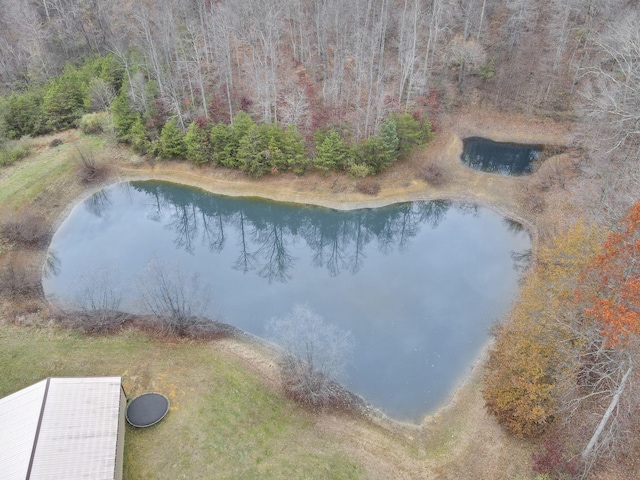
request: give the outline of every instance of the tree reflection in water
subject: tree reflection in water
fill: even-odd
[[[487,328],[511,302],[518,283],[513,264],[526,265],[526,249],[531,246],[527,235],[495,213],[469,205],[456,205],[445,202],[414,202],[373,209],[338,211],[317,207],[212,195],[184,186],[154,181],[114,185],[77,207],[52,238],[51,274],[41,280],[47,298],[67,298],[79,288],[78,279],[99,268],[119,268],[118,281],[126,295],[122,308],[135,314],[142,310],[135,290],[150,254],[165,262],[175,262],[211,286],[216,302],[205,315],[261,337],[270,318],[280,318],[297,303],[305,304],[344,331],[351,331],[354,339],[354,355],[348,366],[349,388],[397,418],[415,418],[443,401],[486,342]]]
[[[214,195],[204,195],[199,190],[179,188],[171,184],[159,182],[132,182],[131,187],[149,197],[147,218],[165,223],[165,227],[175,234],[174,245],[192,254],[197,243],[204,245],[212,251],[221,251],[225,246],[225,229],[233,229],[239,233],[239,252],[233,268],[245,272],[253,271],[270,281],[287,282],[292,278],[290,272],[297,260],[289,251],[290,246],[301,240],[311,249],[313,265],[326,269],[332,277],[346,271],[357,274],[365,259],[365,246],[375,241],[380,251],[386,254],[396,249],[402,250],[425,224],[436,229],[451,205],[445,201],[403,203],[384,208],[355,210],[348,212],[328,211],[329,215],[317,216],[315,207],[275,208],[268,203],[257,206],[252,202],[238,203],[236,198],[232,207],[227,198]],[[475,208],[465,207],[471,213],[475,213]]]

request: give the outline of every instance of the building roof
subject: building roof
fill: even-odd
[[[88,378],[49,378],[6,397],[0,400],[0,471],[4,480],[74,479],[113,480],[115,476],[118,434],[125,434],[119,431],[120,419],[124,414],[121,398],[121,377],[92,377]]]

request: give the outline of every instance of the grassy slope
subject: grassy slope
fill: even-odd
[[[88,337],[72,332],[45,328],[0,326],[0,398],[49,376],[122,375],[126,393],[130,396],[146,391],[159,391],[167,394],[171,402],[171,412],[164,421],[148,429],[137,430],[127,425],[125,452],[125,478],[130,479],[223,478],[360,478],[358,467],[343,454],[336,439],[322,437],[314,434],[313,417],[281,397],[272,394],[255,374],[227,355],[216,351],[216,344],[183,341],[161,342],[131,330],[110,337]]]

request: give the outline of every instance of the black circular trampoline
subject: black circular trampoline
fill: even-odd
[[[169,399],[165,396],[159,393],[152,392],[143,394],[133,399],[128,405],[126,415],[127,420],[133,427],[147,427],[156,424],[165,417],[169,410]]]

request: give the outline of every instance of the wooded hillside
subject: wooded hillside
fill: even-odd
[[[179,0],[131,2],[124,0],[6,0],[0,13],[0,84],[5,93],[32,88],[51,82],[70,63],[78,66],[91,56],[113,54],[121,75],[101,76],[91,83],[91,110],[103,110],[121,93],[152,130],[172,117],[183,130],[198,116],[214,122],[231,120],[240,109],[246,111],[257,121],[296,125],[304,137],[321,127],[348,125],[356,141],[376,133],[389,113],[409,111],[436,124],[439,112],[478,101],[506,109],[577,118],[586,126],[577,141],[593,158],[583,166],[596,183],[581,189],[595,205],[597,215],[619,218],[631,203],[630,179],[637,180],[638,128],[640,101],[640,15],[637,2],[630,0],[547,0],[536,2],[521,0],[258,0]],[[606,166],[613,161],[620,163],[614,172]]]

